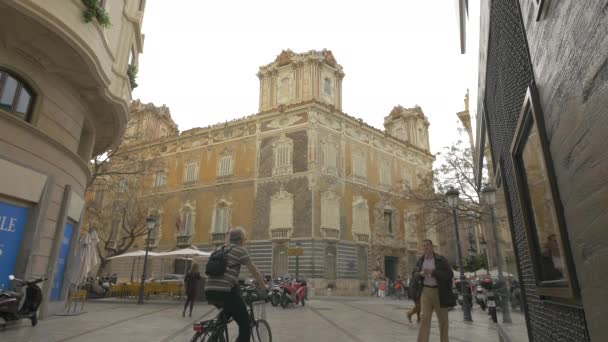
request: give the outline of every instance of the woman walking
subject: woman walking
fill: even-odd
[[[191,317],[194,303],[198,292],[201,278],[201,275],[199,271],[199,264],[193,264],[191,269],[186,276],[184,280],[186,289],[186,293],[187,297],[182,314],[182,317],[185,317],[186,310],[189,304],[190,305],[189,312],[189,317]]]

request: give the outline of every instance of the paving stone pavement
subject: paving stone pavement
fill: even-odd
[[[175,302],[157,302],[138,305],[132,303],[115,301],[97,301],[87,303],[84,314],[73,316],[53,316],[39,322],[38,327],[32,327],[25,320],[21,325],[10,326],[0,332],[0,341],[39,342],[89,341],[93,342],[142,341],[151,342],[188,341],[193,334],[192,325],[197,320],[213,318],[218,310],[206,304],[196,304],[192,318],[181,318],[182,305]],[[373,342],[416,341],[418,325],[408,323],[404,311],[413,305],[411,301],[400,301],[365,298],[317,297],[306,302],[306,307],[298,306],[284,309],[267,304],[264,308],[266,318],[271,325],[273,341],[278,342],[306,341],[323,342]],[[462,311],[458,309],[450,311],[450,341],[460,342],[477,341],[499,341],[496,326],[489,321],[487,315],[477,308],[473,313],[474,322],[469,324],[462,323]],[[434,316],[431,331],[431,341],[439,341],[437,322]],[[520,314],[514,313],[516,322],[521,322]]]

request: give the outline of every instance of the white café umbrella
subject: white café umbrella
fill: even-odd
[[[136,250],[136,251],[125,253],[107,258],[108,260],[120,258],[133,257],[144,257],[146,252],[145,250]],[[163,253],[159,253],[148,251],[148,256],[155,257],[160,255]]]
[[[99,241],[98,235],[94,230],[90,233],[82,236],[79,242],[79,247],[77,251],[77,266],[74,270],[70,278],[70,283],[77,285],[81,284],[85,280],[89,273],[99,262],[97,254],[96,246]]]
[[[212,254],[211,253],[200,251],[196,249],[190,248],[183,248],[185,249],[181,249],[163,253],[159,253],[159,257],[177,257],[184,258],[193,257],[208,257]],[[184,268],[185,273],[187,268]]]
[[[198,256],[201,257],[207,257],[211,255],[211,253],[207,252],[205,252],[190,248],[183,248],[185,249],[181,249],[168,252],[161,253],[160,252],[158,256],[162,257],[171,256],[194,257]]]

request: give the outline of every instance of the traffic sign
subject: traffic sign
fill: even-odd
[[[304,249],[302,248],[288,248],[287,252],[288,256],[302,256],[304,253]]]

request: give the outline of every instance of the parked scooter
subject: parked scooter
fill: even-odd
[[[276,307],[280,304],[281,300],[282,292],[281,285],[283,281],[284,280],[280,277],[276,279],[275,279],[270,286],[270,291],[269,296],[271,304]]]
[[[284,309],[290,304],[288,303],[300,304],[304,307],[307,294],[307,284],[305,280],[296,280],[292,282],[287,281],[280,285],[282,292],[280,304]]]
[[[491,318],[494,323],[497,323],[497,303],[498,297],[495,292],[494,289],[491,289],[486,292],[488,312]]]
[[[46,277],[42,277],[27,281],[16,278],[10,274],[9,279],[15,282],[17,287],[20,287],[20,291],[16,291],[0,290],[0,326],[4,326],[7,322],[25,319],[30,319],[32,326],[36,325],[38,321],[37,312],[42,300],[42,292],[40,288],[37,284],[47,279]]]
[[[478,285],[476,289],[476,301],[477,303],[481,308],[484,312],[486,309],[486,289],[484,288],[480,285]]]

